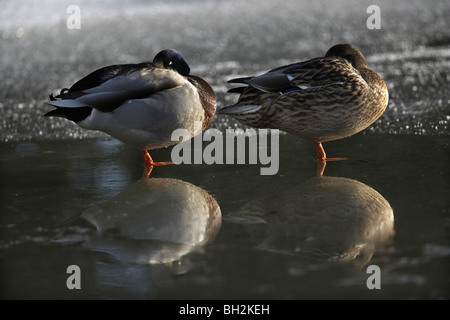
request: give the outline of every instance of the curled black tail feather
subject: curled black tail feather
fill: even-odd
[[[60,96],[70,91],[68,88],[63,88],[60,92],[56,97],[55,97],[52,92],[49,96],[50,100],[53,101],[57,100],[57,99],[62,97]]]
[[[54,110],[48,112],[43,116],[50,117],[59,117],[67,119],[73,121],[77,123],[85,119],[90,115],[92,111],[91,107],[85,106],[87,107],[71,108],[66,108],[58,107]]]

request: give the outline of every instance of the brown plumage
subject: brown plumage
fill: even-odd
[[[325,56],[280,67],[258,76],[230,80],[229,83],[242,83],[248,86],[235,88],[228,91],[234,93],[241,93],[237,104],[220,109],[219,113],[232,116],[242,123],[252,127],[279,129],[312,141],[316,144],[317,159],[323,161],[332,159],[326,157],[321,144],[323,142],[344,138],[364,130],[381,116],[388,103],[388,90],[383,80],[378,74],[367,68],[366,60],[359,50],[348,44],[338,44],[329,49]]]

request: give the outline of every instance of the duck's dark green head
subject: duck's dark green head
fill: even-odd
[[[357,49],[351,45],[347,44],[339,44],[330,48],[324,57],[338,57],[343,58],[347,60],[352,64],[354,68],[359,69],[366,68],[367,64],[366,60],[362,53]]]
[[[188,76],[190,72],[190,68],[182,56],[178,51],[172,49],[168,49],[160,52],[156,55],[152,63],[157,67],[168,69],[172,69],[184,76]]]

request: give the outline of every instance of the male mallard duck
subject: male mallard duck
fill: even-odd
[[[244,124],[254,127],[279,129],[298,136],[311,140],[315,143],[318,161],[334,160],[327,158],[321,143],[350,136],[365,129],[381,116],[388,104],[388,90],[383,80],[379,75],[367,68],[366,60],[360,51],[348,44],[338,44],[329,49],[325,56],[280,67],[258,76],[234,79],[228,83],[242,83],[248,86],[230,89],[229,92],[240,93],[239,101],[234,105],[220,109],[219,113],[230,115]]]
[[[171,140],[171,135],[174,130],[180,128],[186,129],[190,132],[192,137],[200,133],[194,131],[194,122],[199,121],[203,124],[201,130],[207,129],[214,116],[216,108],[216,99],[213,89],[201,78],[189,75],[190,69],[180,53],[175,50],[164,50],[157,54],[152,63],[129,64],[108,66],[97,70],[75,83],[70,89],[63,89],[56,97],[50,96],[51,101],[44,102],[57,108],[44,116],[53,116],[66,118],[73,121],[83,128],[93,130],[100,130],[128,144],[133,145],[140,149],[143,155],[146,167],[152,167],[158,165],[172,164],[170,162],[153,162],[147,150],[165,147],[179,143]]]

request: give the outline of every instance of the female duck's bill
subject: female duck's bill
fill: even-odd
[[[190,75],[190,67],[178,51],[170,49],[159,52],[152,62],[108,66],[97,70],[78,81],[68,89],[64,89],[56,96],[50,95],[50,101],[44,102],[57,108],[44,115],[60,117],[73,121],[83,128],[102,131],[128,144],[133,145],[140,149],[143,155],[146,170],[143,175],[149,175],[153,166],[171,164],[171,162],[154,162],[147,150],[166,147],[179,142],[170,140],[173,130],[182,128],[187,129],[193,137],[202,132],[194,129],[194,123],[198,121],[202,122],[202,130],[207,128],[215,115],[216,107],[216,100],[214,92],[207,82],[198,77]]]
[[[317,159],[323,162],[327,160],[341,160],[346,158],[327,158],[321,143],[351,136],[365,129],[380,117],[388,104],[388,89],[380,76],[367,68],[366,60],[360,51],[348,44],[338,44],[329,49],[325,56],[283,66],[271,70],[259,76],[233,79],[228,83],[239,83],[245,85],[228,90],[232,93],[239,93],[240,96],[236,104],[220,109],[219,113],[229,115],[249,126],[263,128],[276,128],[312,141],[316,144]]]

